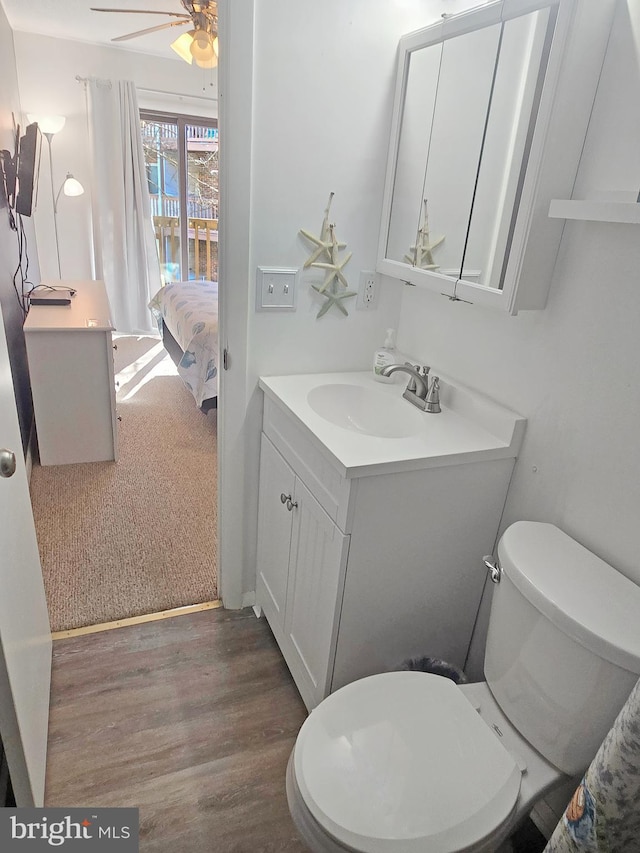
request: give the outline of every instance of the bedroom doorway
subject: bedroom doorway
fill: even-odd
[[[141,130],[154,228],[158,249],[163,284],[174,281],[199,280],[218,281],[218,224],[219,190],[218,127],[216,119],[140,110]]]
[[[125,334],[114,337],[114,359],[119,455],[116,467],[110,462],[66,466],[63,474],[53,466],[33,466],[32,497],[42,557],[51,626],[57,637],[212,607],[219,606],[217,517],[218,509],[217,471],[218,461],[217,398],[218,159],[218,125],[215,119],[146,111],[139,116],[153,221],[162,269],[162,294],[180,287],[182,298],[187,288],[199,291],[193,298],[200,301],[205,291],[215,291],[215,328],[203,322],[203,306],[198,302],[198,317],[182,324],[177,360],[164,336]],[[162,321],[175,335],[168,312],[162,311]]]

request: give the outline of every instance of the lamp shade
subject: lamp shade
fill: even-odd
[[[73,197],[82,195],[84,192],[84,187],[78,180],[74,178],[72,174],[68,173],[63,186],[63,191],[64,195]]]
[[[189,64],[192,64],[193,58],[190,49],[192,43],[195,30],[191,30],[180,35],[170,46],[181,58]]]
[[[190,48],[190,52],[197,65],[204,68],[214,68],[217,64],[217,56],[214,47],[214,35],[205,30],[196,30]]]
[[[28,114],[27,117],[30,122],[37,122],[40,130],[44,134],[55,134],[62,130],[65,124],[66,120],[65,116],[53,115],[48,116],[33,114]]]
[[[198,66],[202,68],[209,69],[215,68],[218,63],[217,57],[214,52],[210,58],[205,60],[201,59],[196,59],[195,61]]]

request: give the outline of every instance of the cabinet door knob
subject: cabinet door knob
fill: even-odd
[[[292,499],[292,495],[290,494],[288,495],[283,492],[280,496],[281,503],[284,504],[291,501]]]
[[[16,456],[14,452],[3,448],[0,451],[0,477],[7,478],[12,477],[16,470]]]
[[[113,349],[117,351],[118,349],[118,348],[117,344],[114,344],[112,345]]]
[[[287,508],[290,513],[293,509],[298,507],[298,503],[294,501],[292,501],[290,497],[289,498],[286,503]]]

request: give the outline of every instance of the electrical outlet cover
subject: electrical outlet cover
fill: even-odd
[[[356,303],[356,308],[362,310],[368,310],[377,307],[379,287],[379,281],[377,273],[370,271],[361,271],[359,281],[358,293]]]

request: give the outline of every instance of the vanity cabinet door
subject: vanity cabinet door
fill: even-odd
[[[344,535],[267,437],[263,433],[261,450],[258,526],[257,581],[256,588],[257,604],[262,608],[307,708],[311,710],[328,694],[332,673],[349,542],[349,536]]]
[[[310,710],[329,693],[350,537],[342,533],[301,481],[297,477],[290,558],[290,566],[285,623],[286,643],[294,655],[290,668],[305,703]]]
[[[287,509],[286,501],[282,502],[281,495],[290,496],[292,500],[295,492],[295,474],[269,440],[263,433],[261,445],[257,556],[257,602],[264,610],[274,631],[277,625],[283,629],[289,570],[289,558],[293,513]]]

